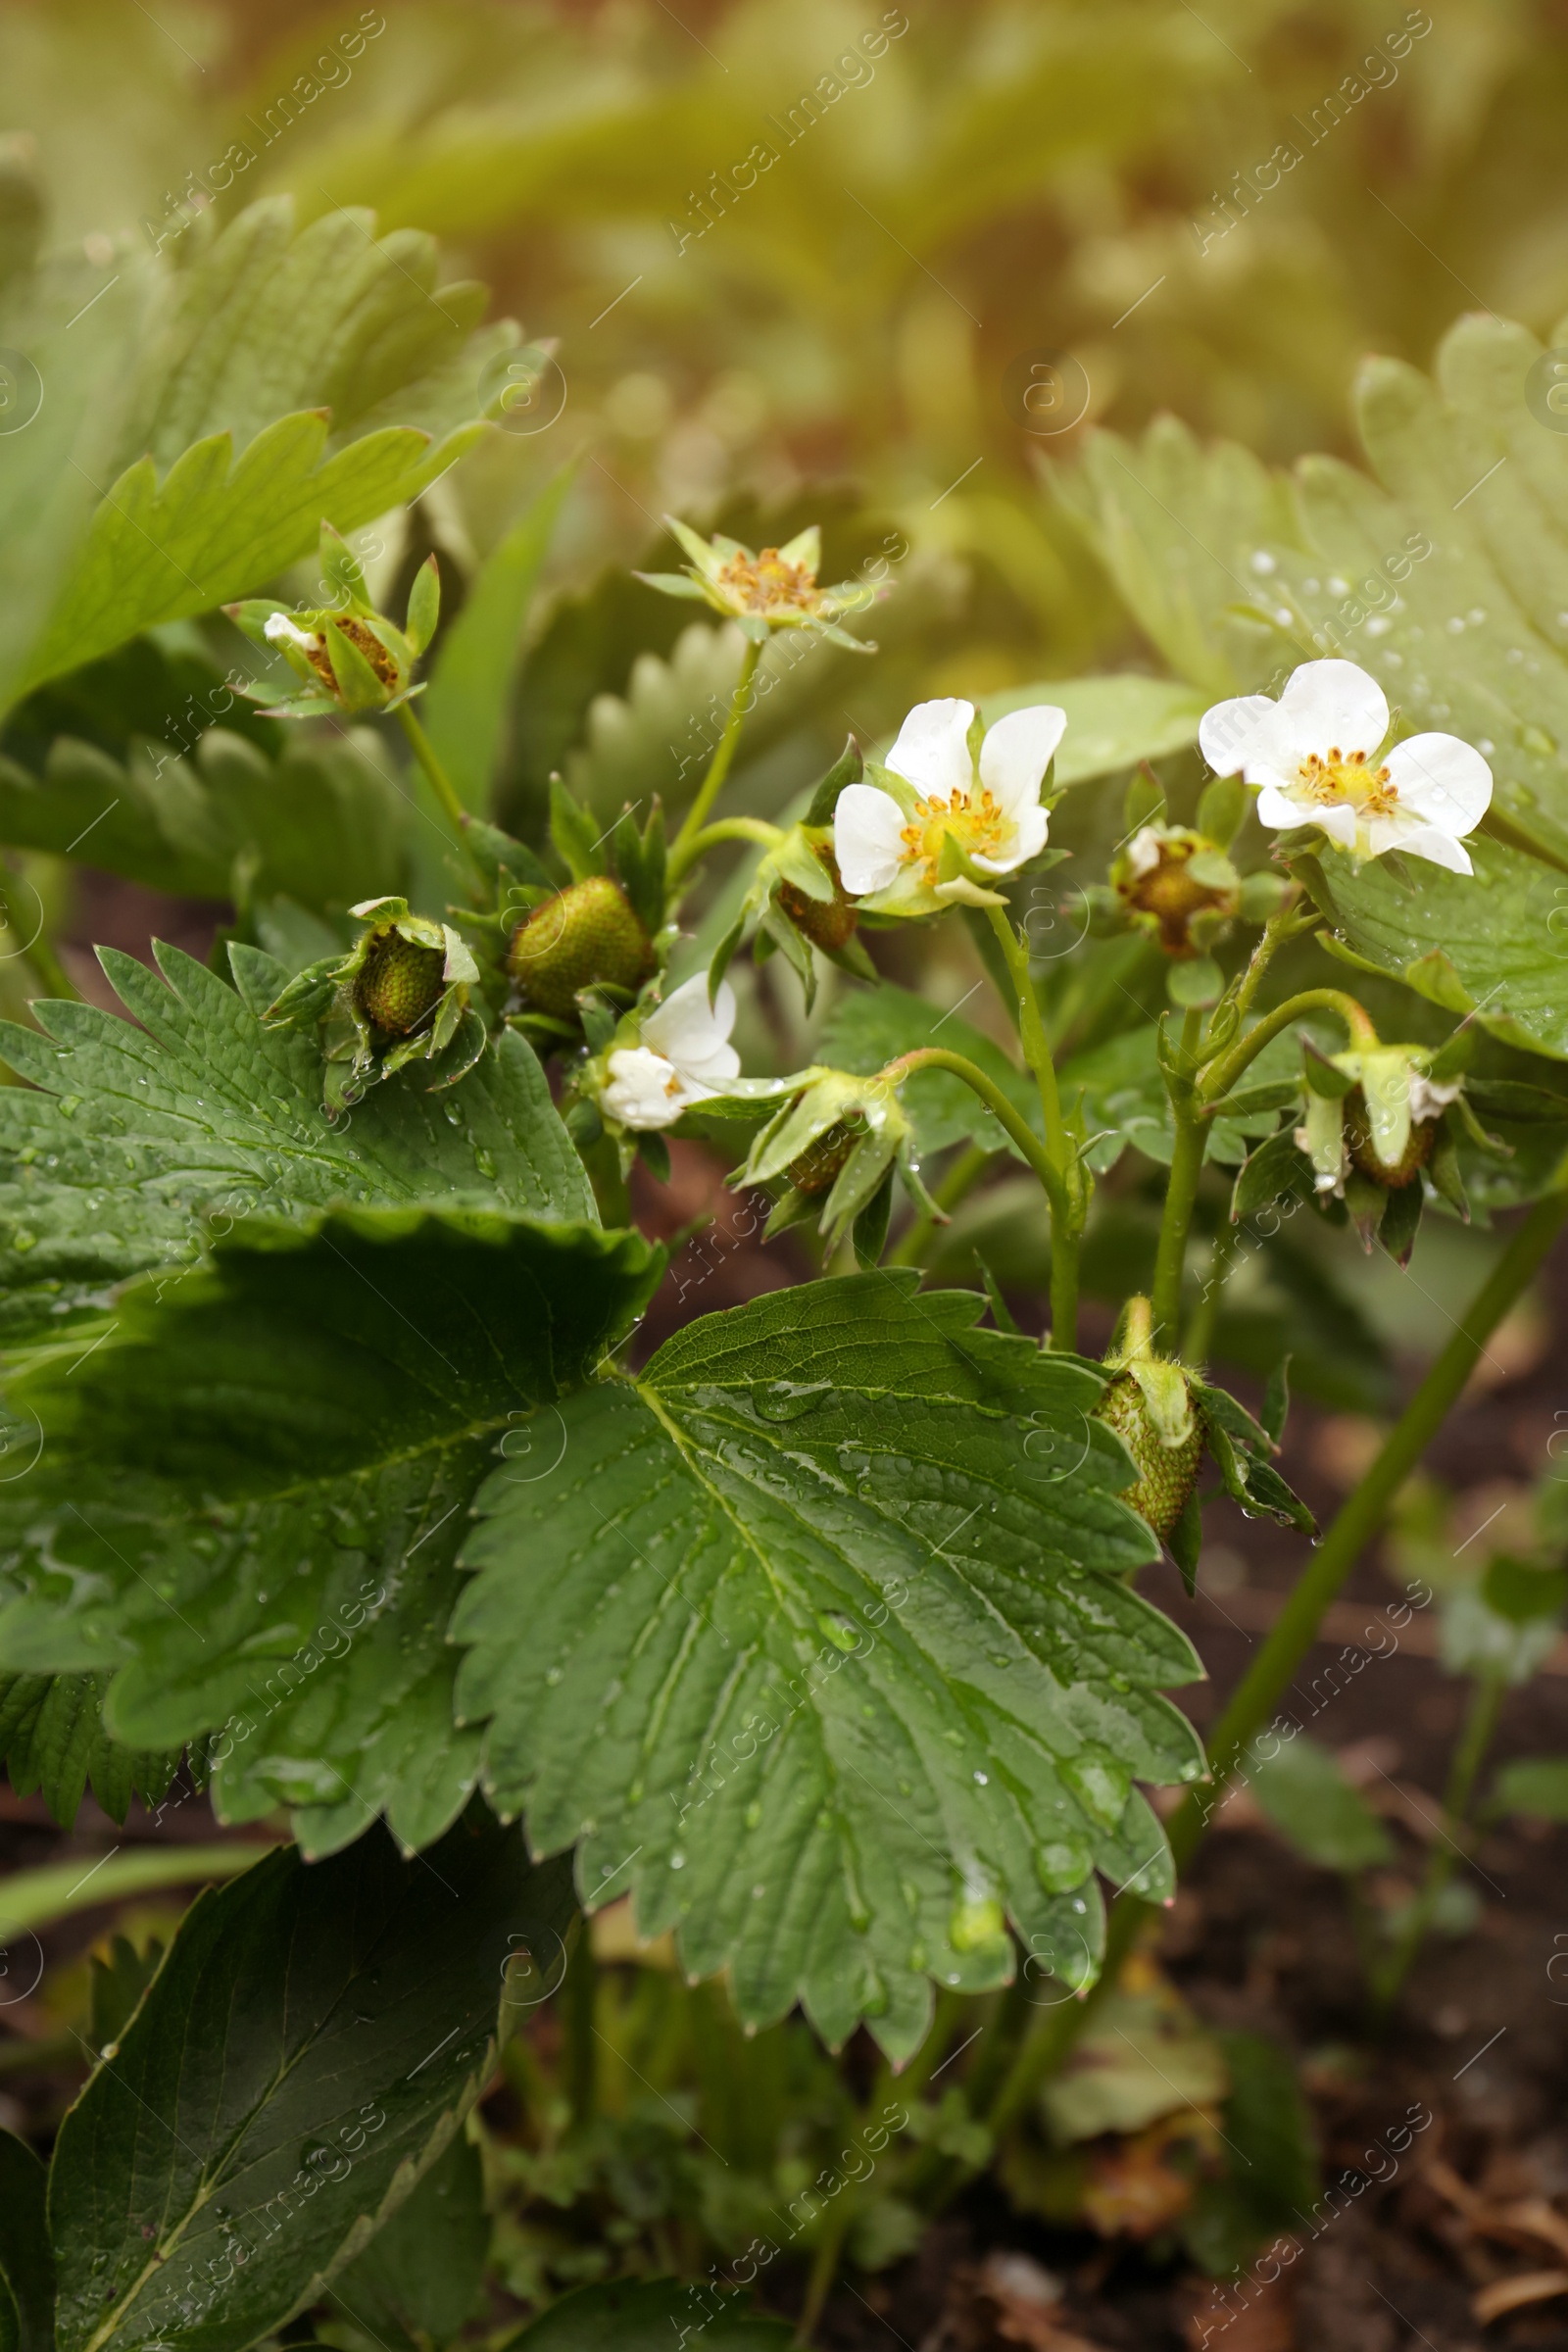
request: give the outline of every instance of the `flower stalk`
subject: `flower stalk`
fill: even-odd
[[[761,652],[760,642],[747,641],[726,723],[694,800],[670,848],[667,882],[671,888],[686,874],[700,853],[698,845],[712,806],[728,775],[751,701],[753,682]]]

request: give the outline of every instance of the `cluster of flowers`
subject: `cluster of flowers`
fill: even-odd
[[[1348,662],[1323,659],[1297,668],[1277,702],[1259,694],[1222,702],[1204,714],[1200,749],[1214,771],[1256,787],[1259,823],[1281,833],[1315,827],[1324,841],[1360,861],[1396,849],[1460,873],[1473,871],[1464,843],[1490,806],[1493,776],[1482,755],[1454,736],[1427,732],[1386,748],[1392,713],[1377,681]],[[843,892],[864,912],[912,917],[938,912],[949,904],[996,904],[995,882],[1028,864],[1046,848],[1050,815],[1041,791],[1068,722],[1061,709],[1044,704],[1009,713],[986,731],[968,701],[944,699],[918,705],[906,717],[886,760],[840,793],[833,813],[832,846]],[[740,1065],[728,1042],[735,1016],[734,996],[725,983],[710,997],[700,977],[686,983],[641,1025],[641,1042],[609,1054],[600,1099],[608,1115],[634,1129],[672,1125],[685,1110],[725,1092]],[[1133,835],[1118,865],[1123,901],[1156,924],[1179,953],[1196,912],[1235,913],[1241,889],[1221,871],[1222,852],[1188,829],[1149,823]],[[1428,1115],[1424,1096],[1410,1104],[1417,1120]]]

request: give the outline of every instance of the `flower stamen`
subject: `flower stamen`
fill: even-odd
[[[804,564],[785,559],[776,547],[762,549],[759,555],[738,554],[719,566],[714,576],[716,585],[732,597],[741,610],[761,617],[784,612],[814,612],[824,600],[824,592],[817,588],[813,572]]]
[[[1397,805],[1398,793],[1386,763],[1374,769],[1367,766],[1367,754],[1360,749],[1346,757],[1336,745],[1324,757],[1312,752],[1300,762],[1298,772],[1301,788],[1312,800],[1323,805],[1348,805],[1365,816],[1389,815]]]
[[[968,796],[956,793],[949,801],[938,796],[917,799],[912,821],[901,830],[900,838],[905,848],[905,862],[919,865],[925,882],[936,882],[945,836],[952,832],[968,855],[999,859],[1013,829],[1011,820],[990,788],[979,784]]]

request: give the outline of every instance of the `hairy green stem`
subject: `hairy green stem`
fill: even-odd
[[[1261,1017],[1248,1035],[1222,1054],[1204,1071],[1200,1090],[1203,1103],[1211,1105],[1224,1098],[1253,1059],[1282,1032],[1311,1011],[1326,1010],[1338,1014],[1347,1024],[1353,1046],[1374,1048],[1378,1042],[1376,1029],[1360,1004],[1346,992],[1330,988],[1316,988],[1299,993]]]
[[[1422,1882],[1392,1953],[1373,1978],[1374,2011],[1380,2020],[1386,2020],[1430,1930],[1440,1899],[1463,1849],[1475,1783],[1492,1741],[1506,1686],[1502,1676],[1494,1672],[1474,1679],[1464,1728],[1451,1759],[1445,1798],[1443,1831],[1430,1849]]]
[[[466,842],[467,813],[425,730],[410,705],[405,703],[398,707],[395,715],[447,818],[461,839]]]
[[[1051,1328],[1050,1345],[1054,1349],[1071,1351],[1076,1346],[1080,1253],[1088,1204],[1088,1188],[1062,1114],[1054,1061],[1031,972],[1029,955],[1005,906],[994,906],[985,909],[1004,961],[1016,1002],[1017,1023],[1024,1058],[1036,1080],[1043,1116],[1047,1157],[1055,1181],[1048,1182],[1032,1155],[1052,1208]]]
[[[1152,1294],[1153,1340],[1163,1354],[1173,1353],[1177,1344],[1187,1241],[1208,1139],[1207,1122],[1178,1108],[1173,1152],[1168,1175]]]
[[[1299,885],[1294,885],[1291,894],[1267,920],[1237,987],[1233,1003],[1238,1022],[1248,1014],[1269,966],[1280,948],[1314,929],[1321,920],[1320,910],[1310,906],[1302,912],[1299,904]]]
[[[1288,1687],[1318,1633],[1325,1613],[1457,1398],[1495,1328],[1532,1279],[1568,1218],[1568,1169],[1565,1164],[1548,1192],[1527,1213],[1389,1436],[1366,1477],[1341,1510],[1224,1711],[1208,1744],[1209,1785],[1190,1791],[1167,1828],[1177,1871],[1186,1869],[1242,1756]],[[1086,2000],[1060,2004],[1022,2046],[987,2121],[997,2134],[1016,2121],[1041,2082],[1060,2063],[1115,1979],[1151,1906],[1124,1892],[1112,1908],[1102,1974]]]
[[[926,1047],[910,1051],[886,1065],[880,1076],[894,1088],[906,1077],[923,1068],[942,1069],[962,1079],[980,1099],[1019,1150],[1047,1192],[1054,1217],[1068,1212],[1063,1181],[1048,1151],[999,1087],[972,1060],[951,1050]]]
[[[994,1155],[978,1144],[967,1145],[933,1191],[933,1198],[940,1211],[949,1212],[966,1198],[985,1173]],[[938,1223],[929,1211],[920,1210],[883,1262],[897,1266],[919,1265]]]
[[[706,826],[694,835],[688,845],[682,870],[686,869],[710,849],[729,841],[750,841],[769,849],[776,847],[786,837],[782,829],[761,819],[734,815]]]
[[[760,643],[748,640],[725,726],[694,800],[671,847],[667,871],[671,886],[684,875],[697,853],[695,845],[706,825],[710,808],[729,772],[747,712],[751,688],[761,651]]]

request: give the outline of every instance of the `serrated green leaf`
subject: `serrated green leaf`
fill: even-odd
[[[466,1202],[593,1223],[597,1215],[582,1166],[551,1105],[542,1070],[524,1041],[508,1033],[460,1086],[434,1099],[410,1078],[388,1080],[335,1125],[320,1110],[320,1057],[313,1040],[265,1028],[261,1016],[287,975],[261,951],[237,947],[230,952],[241,994],[177,949],[158,949],[162,980],[130,956],[105,950],[102,962],[139,1025],[83,1004],[40,1003],[34,1009],[48,1034],[7,1025],[0,1049],[32,1087],[0,1089],[0,1327],[8,1339],[62,1326],[71,1307],[103,1309],[105,1286],[156,1265],[173,1285],[198,1253],[206,1215],[225,1221],[259,1208],[282,1216],[344,1201],[386,1206],[431,1200]]]
[[[1176,1133],[1169,1096],[1159,1067],[1157,1027],[1150,1024],[1128,1030],[1066,1060],[1058,1070],[1058,1087],[1065,1106],[1081,1096],[1083,1119],[1090,1139],[1101,1138],[1088,1153],[1089,1164],[1099,1172],[1113,1165],[1128,1143],[1161,1165],[1169,1165]],[[1271,1109],[1247,1107],[1240,1102],[1210,1121],[1207,1156],[1220,1164],[1234,1165],[1246,1158],[1250,1139],[1268,1132],[1276,1121]],[[1256,1076],[1282,1079],[1299,1065],[1299,1048],[1294,1035],[1274,1040],[1251,1065]]]
[[[289,1804],[310,1851],[340,1845],[382,1810],[407,1847],[425,1844],[449,1824],[474,1785],[481,1739],[452,1725],[453,1653],[442,1642],[458,1587],[452,1564],[467,1503],[500,1446],[515,1475],[559,1425],[558,1395],[587,1376],[640,1309],[663,1263],[639,1237],[488,1211],[356,1209],[297,1222],[250,1219],[173,1289],[147,1276],[120,1296],[114,1327],[89,1353],[57,1350],[13,1384],[12,1408],[47,1434],[43,1464],[12,1496],[5,1526],[13,1601],[0,1615],[0,1656],[19,1667],[110,1668],[109,1726],[125,1740],[156,1746],[215,1731],[213,1799],[220,1817],[242,1821]]]
[[[101,1674],[47,1676],[0,1673],[0,1756],[13,1788],[23,1797],[39,1790],[55,1821],[69,1830],[89,1785],[99,1805],[116,1823],[122,1823],[135,1795],[154,1805],[165,1795],[179,1761],[179,1747],[150,1751],[123,1747],[104,1731],[101,1712],[109,1678]]]
[[[347,210],[321,218],[295,236],[290,200],[276,196],[250,207],[220,232],[193,225],[179,270],[131,252],[79,324],[78,276],[53,270],[8,292],[0,327],[49,371],[44,438],[10,436],[0,450],[0,514],[8,546],[0,586],[0,699],[9,704],[37,683],[89,661],[150,626],[261,589],[286,564],[315,551],[322,516],[348,532],[415,495],[481,432],[476,387],[485,358],[517,330],[498,327],[474,338],[483,293],[473,286],[436,288],[433,241],[408,229],[377,242],[371,216]]]
[[[54,2352],[55,2269],[45,2211],[47,2177],[45,2168],[27,2144],[10,2132],[0,2132],[0,2352]]]
[[[928,1977],[975,1989],[1011,1970],[1001,1915],[1059,1940],[1070,1905],[1089,1972],[1101,1933],[1093,1867],[1159,1892],[1169,1872],[1163,1838],[1132,1781],[1190,1778],[1199,1767],[1194,1735],[1156,1689],[1194,1672],[1187,1641],[1131,1591],[1117,1572],[1151,1556],[1153,1539],[1116,1497],[1131,1469],[1116,1440],[1087,1413],[1102,1385],[1096,1370],[973,1326],[983,1301],[956,1292],[916,1297],[914,1277],[880,1272],[802,1288],[695,1323],[665,1344],[638,1381],[599,1385],[562,1405],[565,1446],[547,1478],[488,1482],[464,1560],[476,1574],[456,1617],[462,1713],[490,1720],[486,1781],[499,1805],[525,1810],[535,1851],[581,1841],[577,1879],[590,1905],[632,1889],[642,1934],[675,1927],[690,1971],[729,1970],[742,2016],[764,2023],[800,1997],[826,2038],[839,2042],[862,2014],[891,2052],[913,2049],[929,2015]]]
[[[483,2165],[478,2147],[460,2132],[400,2208],[396,2226],[379,2230],[367,2250],[339,2274],[333,2283],[333,2302],[348,2320],[378,2343],[405,2352],[451,2343],[473,2313],[481,2293],[492,2229],[484,2205]]]
[[[424,701],[423,719],[432,743],[465,807],[475,813],[488,813],[524,628],[564,499],[574,477],[564,469],[552,480],[496,546],[469,584],[463,608],[446,632]]]
[[[58,2352],[122,2352],[152,2343],[237,2352],[318,2298],[324,2279],[358,2253],[448,2143],[490,2073],[511,1960],[523,1945],[543,1955],[560,1949],[572,1913],[568,1871],[531,1866],[515,1833],[471,1814],[423,1862],[404,1863],[379,1832],[328,1863],[308,1867],[293,1849],[278,1849],[226,1888],[198,1897],[114,2058],[102,2065],[63,2124],[52,2167],[48,2206],[60,2269]]]
[[[205,732],[189,757],[176,757],[166,744],[137,740],[123,761],[72,735],[56,736],[39,775],[0,757],[0,839],[63,856],[76,849],[94,866],[171,893],[221,899],[235,894],[237,860],[250,896],[287,896],[307,910],[341,913],[360,899],[391,893],[407,882],[408,803],[367,731],[306,737],[291,732],[274,759],[226,726]]]

